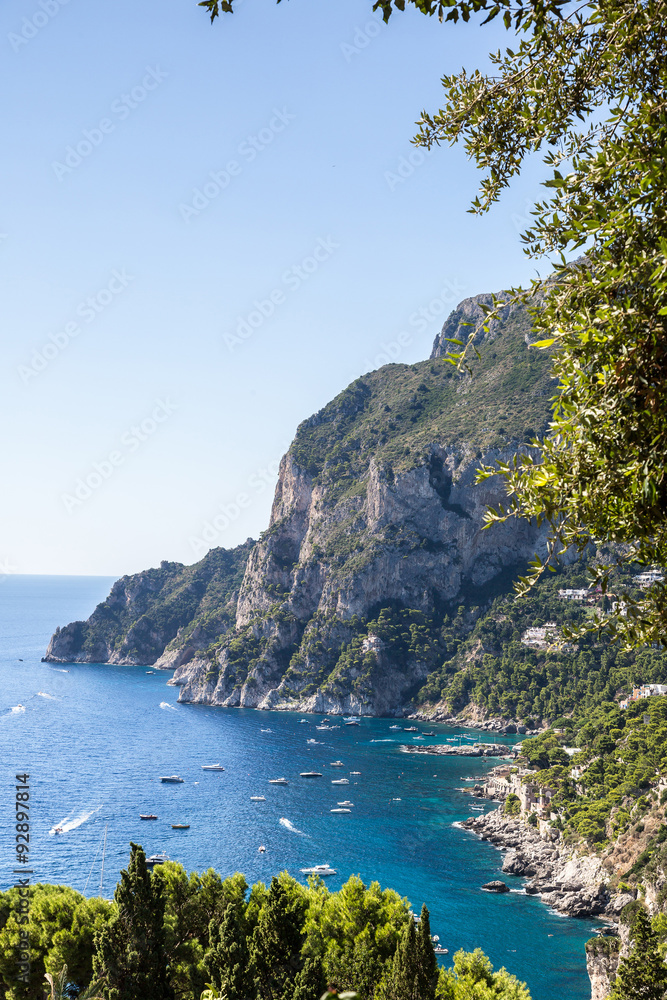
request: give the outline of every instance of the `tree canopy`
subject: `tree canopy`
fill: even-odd
[[[667,107],[667,6],[663,0],[596,0],[580,5],[559,0],[375,0],[385,20],[410,6],[441,21],[502,18],[510,36],[507,48],[491,54],[493,72],[465,71],[442,77],[446,104],[435,113],[422,112],[416,144],[461,143],[485,176],[470,211],[486,213],[534,153],[544,156],[546,196],[534,206],[532,223],[522,237],[528,257],[546,262],[546,274],[526,289],[511,289],[512,297],[531,304],[537,333],[535,347],[553,352],[554,375],[559,379],[549,434],[511,464],[482,472],[506,476],[509,501],[505,508],[489,512],[489,521],[518,516],[548,521],[552,534],[546,564],[537,559],[523,585],[527,588],[549,562],[571,546],[583,552],[591,541],[611,544],[611,563],[636,562],[647,565],[667,563],[667,408],[663,400],[667,368],[667,240],[665,236]],[[667,623],[667,588],[658,582],[641,599],[630,596],[597,625],[631,645],[663,640]],[[233,9],[233,0],[203,0],[211,20]],[[472,347],[473,330],[468,344],[453,342],[450,359],[461,366]],[[597,566],[597,579],[607,585],[606,566]]]

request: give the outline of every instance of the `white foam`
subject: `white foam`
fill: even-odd
[[[92,810],[84,811],[73,817],[67,816],[57,824],[49,831],[49,835],[54,835],[57,828],[63,833],[67,833],[79,827],[89,819],[103,807],[100,805]]]
[[[44,692],[38,691],[36,695],[50,700],[59,700],[56,698],[57,697],[50,694]]]
[[[160,703],[159,707],[164,710],[170,710],[177,711],[176,707],[167,702],[164,701]]]
[[[11,713],[16,714],[25,712],[25,708],[26,707],[21,704],[18,705],[11,708]]]
[[[308,836],[303,832],[296,828],[291,822],[291,821],[283,817],[279,819],[280,826],[281,825],[289,831],[302,836]]]

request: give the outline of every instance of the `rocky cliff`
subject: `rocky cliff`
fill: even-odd
[[[282,464],[269,526],[258,542],[228,553],[217,549],[194,567],[169,567],[121,580],[87,623],[74,623],[53,636],[46,658],[150,663],[176,669],[172,682],[181,687],[180,700],[222,705],[379,714],[400,712],[443,656],[442,623],[446,613],[484,603],[493,594],[509,590],[519,568],[542,546],[542,532],[529,523],[512,522],[484,530],[485,507],[503,500],[502,482],[493,479],[474,485],[478,465],[509,458],[546,424],[553,387],[546,355],[527,349],[530,322],[525,310],[507,307],[488,332],[476,335],[483,348],[468,372],[459,373],[445,357],[448,337],[464,338],[471,322],[478,324],[489,296],[464,301],[447,321],[428,361],[413,365],[390,365],[361,377],[301,426]],[[206,578],[212,573],[222,577],[212,600]]]

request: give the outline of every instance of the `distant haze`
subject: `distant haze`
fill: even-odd
[[[391,361],[409,363],[426,357],[447,313],[462,297],[528,280],[533,272],[517,238],[538,189],[534,170],[483,220],[465,213],[480,179],[460,149],[442,148],[428,155],[409,145],[419,111],[441,106],[441,74],[485,64],[485,53],[508,39],[500,25],[439,25],[436,18],[396,13],[388,28],[372,13],[370,0],[252,0],[212,26],[194,0],[150,0],[92,4],[77,0],[8,0],[0,9],[1,83],[5,100],[0,257],[3,310],[3,408],[0,572],[120,575],[158,564],[163,559],[194,562],[205,544],[233,546],[267,525],[279,461],[298,424],[364,371]],[[205,529],[218,514],[215,536],[208,542]]]

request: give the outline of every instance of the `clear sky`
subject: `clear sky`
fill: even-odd
[[[237,13],[211,24],[193,0],[6,0],[0,11],[0,72],[3,102],[2,208],[0,212],[3,365],[0,397],[3,410],[0,572],[122,575],[170,560],[193,563],[210,544],[232,546],[266,528],[279,460],[299,424],[358,376],[391,358],[405,363],[425,359],[448,311],[463,297],[528,280],[535,270],[522,253],[518,233],[538,189],[536,172],[511,189],[492,213],[481,219],[465,213],[480,178],[461,148],[441,148],[419,162],[410,143],[420,111],[441,106],[441,74],[485,64],[485,53],[507,39],[500,25],[447,25],[409,11],[384,26],[365,0],[239,0]]]

